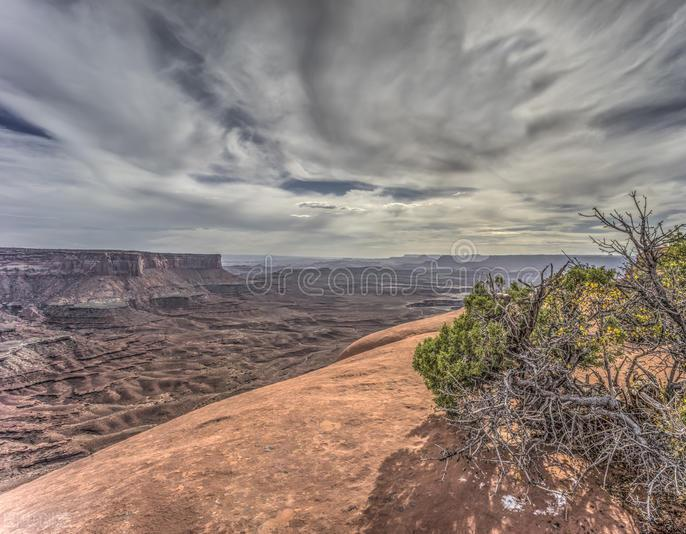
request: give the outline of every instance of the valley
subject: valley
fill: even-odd
[[[446,309],[407,307],[408,296],[377,293],[311,296],[302,293],[294,276],[282,292],[273,291],[260,295],[250,291],[242,274],[232,274],[221,268],[219,255],[166,255],[143,253],[60,251],[35,251],[24,249],[1,249],[0,254],[0,466],[0,490],[6,490],[109,445],[209,403],[316,369],[331,363],[347,344],[372,331]]]

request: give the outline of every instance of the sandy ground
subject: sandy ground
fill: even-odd
[[[59,322],[30,322],[0,313],[0,493],[154,426],[221,399],[293,377],[332,363],[343,348],[362,335],[437,312],[436,310],[408,308],[406,297],[362,295],[310,297],[293,292],[286,295],[206,294],[200,300],[173,307],[149,305],[144,309],[125,308],[106,311],[106,316],[97,315],[101,310],[79,309],[69,311]]]
[[[494,478],[488,470],[480,472],[461,462],[445,463],[422,459],[436,454],[438,444],[449,445],[455,433],[433,415],[432,398],[410,365],[415,345],[454,316],[454,312],[369,335],[344,351],[346,358],[325,368],[214,403],[130,438],[0,495],[0,529],[4,532],[70,532],[74,533],[289,532],[635,532],[631,519],[606,493],[592,487],[566,506],[545,494],[530,493],[531,503],[523,500],[524,489],[511,480],[496,491]]]

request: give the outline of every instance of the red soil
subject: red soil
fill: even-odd
[[[165,423],[0,495],[0,528],[1,532],[146,533],[207,532],[531,532],[637,532],[628,513],[599,488],[589,488],[567,507],[556,507],[546,494],[530,492],[531,503],[519,506],[525,488],[514,480],[506,480],[496,492],[494,475],[486,468],[483,473],[461,462],[445,463],[421,459],[437,453],[436,444],[450,445],[455,433],[433,414],[432,400],[420,377],[410,367],[415,345],[457,312],[389,329],[362,339],[344,351],[345,359],[320,370],[220,401]]]

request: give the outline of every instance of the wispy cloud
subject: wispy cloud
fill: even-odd
[[[0,244],[46,246],[125,247],[353,255],[446,251],[457,237],[469,237],[485,252],[587,250],[585,234],[596,231],[578,220],[576,212],[594,204],[621,206],[629,189],[641,188],[670,220],[683,219],[686,124],[683,73],[686,69],[686,8],[681,0],[545,2],[500,0],[427,1],[241,0],[147,0],[47,2],[43,0],[4,0],[0,22],[0,210],[4,214]]]

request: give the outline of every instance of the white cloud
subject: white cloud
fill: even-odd
[[[393,254],[405,252],[447,252],[456,236],[473,239],[484,252],[591,250],[585,234],[597,230],[576,215],[594,204],[621,208],[627,192],[637,187],[649,195],[671,222],[683,217],[686,113],[682,74],[686,68],[686,8],[681,1],[527,2],[468,0],[453,3],[394,0],[335,2],[308,0],[287,5],[279,1],[188,2],[167,0],[75,1],[4,0],[0,28],[0,123],[15,130],[0,129],[0,212],[3,244],[196,249],[202,246],[243,247],[229,252],[283,252],[355,254]],[[287,180],[345,182],[344,188],[296,193],[278,186]],[[48,133],[43,137],[20,132],[3,109]]]

